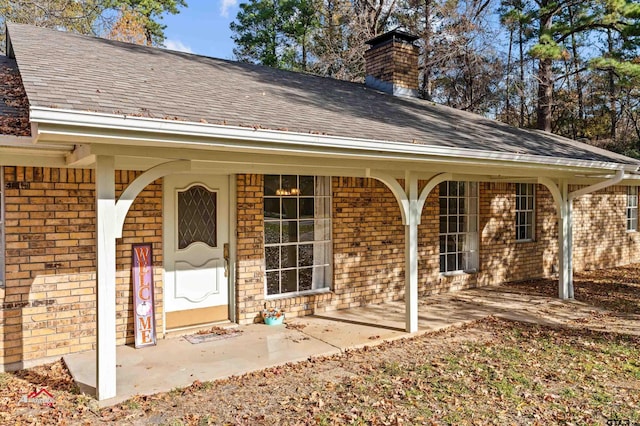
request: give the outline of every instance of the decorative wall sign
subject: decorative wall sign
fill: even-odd
[[[133,245],[132,256],[132,271],[134,295],[134,313],[135,347],[138,348],[152,345],[156,345],[155,316],[154,293],[152,254],[152,248],[151,244],[140,244],[138,245]]]

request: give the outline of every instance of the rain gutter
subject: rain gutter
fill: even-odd
[[[121,138],[126,139],[129,132],[132,138],[167,146],[168,142],[195,147],[214,147],[238,150],[249,150],[259,152],[316,154],[335,155],[347,154],[359,157],[371,156],[378,157],[393,155],[409,155],[414,160],[423,157],[451,158],[533,164],[560,167],[570,167],[611,170],[623,169],[630,172],[636,172],[640,166],[636,165],[604,161],[584,160],[525,154],[417,144],[378,140],[364,139],[244,127],[227,126],[183,121],[174,121],[152,118],[40,107],[30,107],[30,119],[38,131],[46,134],[73,135],[91,138],[104,138],[110,135],[95,133],[95,129],[126,132]],[[195,138],[205,138],[206,142],[200,142]],[[171,136],[171,141],[167,141],[167,135]],[[46,127],[53,124],[54,128]]]

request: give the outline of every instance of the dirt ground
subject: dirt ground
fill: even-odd
[[[636,328],[640,317],[640,264],[627,268],[582,274],[576,277],[576,298],[607,310],[563,327],[554,328],[508,321],[491,317],[461,327],[343,353],[339,355],[282,366],[214,382],[195,382],[189,387],[150,396],[138,396],[116,406],[100,409],[92,398],[79,394],[62,361],[19,372],[0,374],[0,424],[120,424],[129,425],[164,424],[168,425],[243,424],[477,424],[523,424],[604,424],[616,420],[640,425],[640,336],[625,332]],[[513,285],[516,289],[553,296],[558,289],[555,281],[537,280]],[[53,397],[50,406],[24,400],[24,396],[45,386]]]

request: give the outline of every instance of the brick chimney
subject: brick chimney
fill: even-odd
[[[378,90],[398,96],[418,97],[418,61],[419,49],[414,43],[419,37],[397,29],[395,29],[365,42],[371,47],[365,52],[366,73],[365,85]]]

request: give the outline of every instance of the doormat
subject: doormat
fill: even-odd
[[[213,328],[201,330],[193,334],[183,336],[187,341],[193,344],[197,344],[207,342],[235,337],[241,334],[242,331],[235,328],[231,328],[211,327]]]

